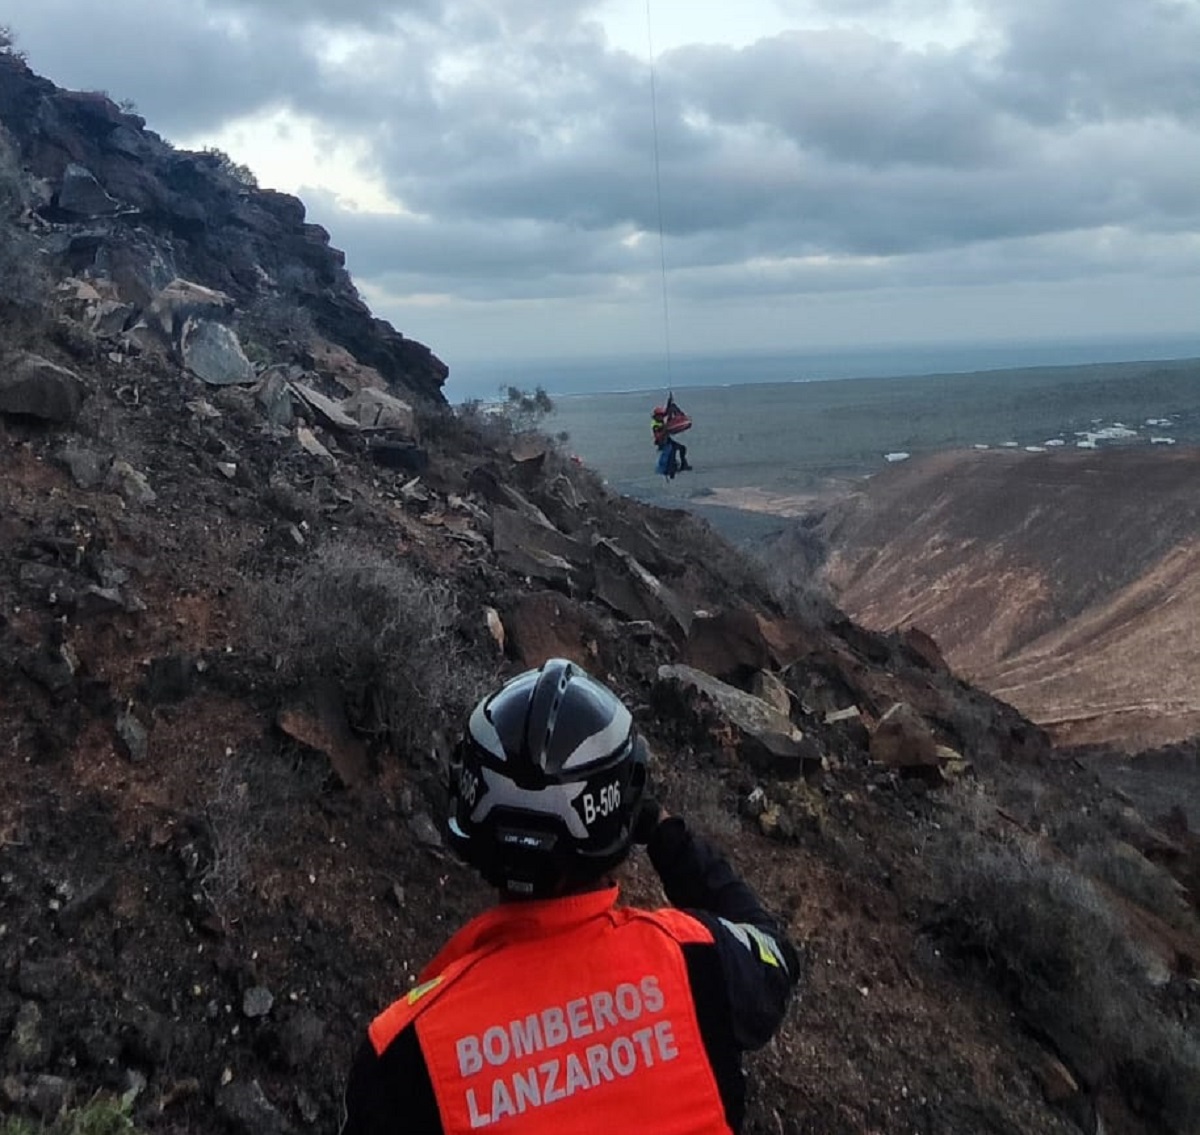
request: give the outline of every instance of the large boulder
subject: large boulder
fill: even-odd
[[[270,368],[261,375],[254,391],[255,400],[269,422],[277,426],[290,427],[295,415],[295,407],[291,384],[282,368]]]
[[[770,774],[781,776],[797,776],[820,763],[821,755],[817,747],[795,727],[788,716],[761,699],[719,680],[713,676],[686,665],[664,665],[657,670],[660,681],[695,690],[714,705],[722,717],[735,726],[744,737],[740,750],[748,764]]]
[[[935,639],[917,626],[909,626],[902,632],[902,643],[919,663],[932,670],[946,672],[950,669]]]
[[[13,357],[4,365],[0,366],[0,413],[28,416],[58,423],[69,423],[77,417],[88,390],[82,379],[73,371],[32,353],[24,352]]]
[[[325,339],[319,337],[308,345],[308,361],[313,370],[323,377],[331,379],[348,392],[355,393],[365,390],[385,390],[387,385],[381,374],[372,367],[361,364],[351,352]]]
[[[112,453],[103,453],[77,443],[69,443],[55,454],[55,460],[69,471],[75,483],[81,488],[88,490],[94,489],[103,484],[113,460]]]
[[[110,280],[116,291],[114,298],[130,304],[139,310],[149,307],[160,293],[179,277],[179,271],[174,259],[174,248],[144,229],[121,225],[113,228],[90,254],[92,272]],[[72,242],[71,261],[87,264],[89,253],[85,236],[81,235]]]
[[[254,383],[258,379],[254,368],[244,353],[236,333],[226,325],[208,320],[189,320],[181,344],[181,353],[185,366],[205,383],[218,386]]]
[[[345,412],[343,402],[326,396],[305,383],[295,382],[290,385],[292,391],[300,401],[322,424],[331,428],[353,433],[360,429],[359,422]]]
[[[189,320],[204,320],[226,322],[231,318],[235,309],[235,301],[226,293],[184,279],[176,278],[163,287],[154,297],[146,314],[146,322],[159,331],[174,346],[182,340]]]
[[[364,429],[394,431],[406,439],[415,440],[419,437],[414,411],[410,404],[381,390],[364,387],[342,402],[340,408],[343,412],[358,422]]]
[[[583,606],[555,592],[540,592],[523,596],[513,608],[506,612],[504,621],[512,651],[524,667],[533,669],[552,657],[566,658],[588,669],[595,668],[602,636],[597,621]]]
[[[906,770],[937,767],[942,760],[938,744],[924,720],[906,703],[895,703],[881,717],[871,737],[870,750],[871,759],[890,768]]]
[[[768,671],[758,671],[751,679],[750,692],[785,715],[790,717],[791,709],[791,696],[783,680],[775,673]]]
[[[109,195],[88,168],[75,163],[66,165],[56,203],[60,211],[79,218],[90,218],[112,216],[122,209],[121,203]]]
[[[605,534],[636,558],[646,568],[660,577],[672,578],[681,575],[685,568],[685,560],[675,549],[674,543],[668,535],[655,530],[647,520],[635,514],[628,516],[620,514],[606,517]]]
[[[373,438],[369,440],[367,452],[373,462],[383,467],[420,475],[429,468],[429,451],[411,441]]]
[[[768,669],[773,660],[757,614],[743,607],[711,614],[699,613],[691,623],[684,651],[685,661],[691,666],[725,680],[738,682],[747,680],[752,674]]]
[[[546,513],[516,488],[510,484],[493,468],[478,466],[471,470],[467,478],[467,486],[470,491],[479,495],[492,504],[516,511],[531,521],[542,526],[556,529],[570,535],[570,530],[564,525],[550,519]]]

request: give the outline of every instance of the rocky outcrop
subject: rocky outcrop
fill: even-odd
[[[372,371],[399,393],[441,403],[447,368],[427,347],[409,339],[370,312],[351,281],[341,253],[321,226],[305,222],[305,205],[295,197],[249,185],[216,154],[179,152],[145,127],[143,118],[123,112],[102,93],[64,91],[30,71],[14,54],[0,54],[0,120],[13,138],[23,163],[42,184],[38,212],[50,228],[43,241],[65,275],[92,275],[114,281],[122,301],[143,307],[174,278],[184,278],[230,295],[241,309],[272,296],[306,312],[321,335],[344,354],[340,367],[360,384]]]

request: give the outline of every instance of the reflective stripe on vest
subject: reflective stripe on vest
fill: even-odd
[[[641,1131],[664,1135],[729,1135],[719,1091],[703,1047],[681,943],[713,941],[708,929],[675,909],[651,912],[613,908],[614,891],[551,903],[500,906],[459,933],[476,948],[459,954],[459,934],[439,957],[450,964],[375,1020],[370,1034],[378,1052],[407,1024],[414,1023],[447,1135],[472,1132],[568,1135],[611,1131]]]

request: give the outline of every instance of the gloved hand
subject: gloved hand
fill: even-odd
[[[633,822],[632,835],[632,843],[636,845],[644,845],[648,843],[659,823],[668,815],[657,799],[647,795],[642,798],[639,804],[638,810]]]

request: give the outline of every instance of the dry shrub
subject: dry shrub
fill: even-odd
[[[474,436],[485,448],[497,451],[507,450],[516,439],[519,432],[501,403],[486,403],[479,400],[470,400],[455,408],[454,415],[463,436]],[[447,432],[454,433],[452,425]]]
[[[990,810],[979,792],[976,799],[955,810],[928,849],[944,904],[938,921],[942,932],[961,954],[982,960],[1033,1026],[1049,1036],[1069,1060],[1096,1075],[1109,1075],[1121,1086],[1130,1104],[1176,1133],[1193,1133],[1200,1118],[1200,1042],[1158,1008],[1147,974],[1147,962],[1120,917],[1089,878],[1031,836],[1016,829],[995,833],[984,830]]]
[[[266,841],[266,834],[277,824],[288,825],[298,804],[319,792],[327,772],[323,762],[302,750],[294,752],[253,751],[226,757],[210,769],[206,777],[208,788],[203,808],[208,857],[201,880],[204,893],[218,910],[224,910],[241,890],[244,882],[251,876],[254,854]]]
[[[1108,840],[1080,848],[1077,858],[1080,867],[1094,878],[1106,884],[1127,899],[1143,907],[1176,928],[1200,934],[1200,923],[1191,907],[1184,887],[1164,868],[1152,862],[1130,845],[1120,841]]]
[[[1166,867],[1147,858],[1136,847],[1146,835],[1147,825],[1132,808],[1108,800],[1090,808],[1071,810],[1047,817],[1047,828],[1055,843],[1072,856],[1086,873],[1178,929],[1200,934],[1200,922],[1186,888]]]
[[[488,683],[492,674],[468,657],[457,630],[460,615],[453,592],[444,582],[426,579],[404,561],[342,543],[324,547],[293,577],[265,586],[259,607],[261,631],[285,678],[303,683],[332,679],[342,688],[352,726],[409,752],[427,750],[432,732],[448,719],[456,723]]]
[[[212,776],[210,796],[205,804],[204,816],[210,844],[208,849],[210,857],[202,875],[202,888],[209,899],[219,911],[236,895],[249,873],[251,854],[263,834],[265,811],[256,808],[249,783],[235,766],[227,763],[219,767]]]
[[[425,443],[450,452],[477,455],[507,453],[517,436],[509,419],[497,410],[493,412],[481,401],[473,400],[457,406],[434,405],[422,402],[417,404],[415,409],[422,438]]]

